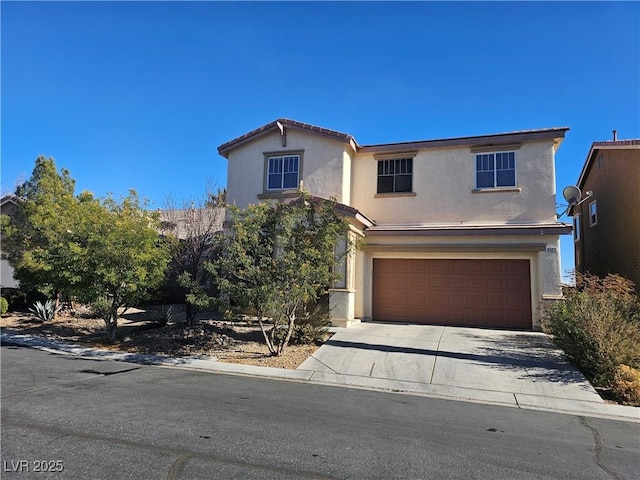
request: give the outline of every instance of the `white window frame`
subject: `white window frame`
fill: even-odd
[[[302,159],[300,154],[296,153],[285,153],[277,155],[271,155],[267,156],[266,165],[266,191],[271,191],[269,192],[292,190],[298,188],[300,181],[300,175]],[[284,186],[285,175],[295,173],[296,177],[295,185],[291,186]],[[270,187],[270,180],[272,176],[280,176],[280,187]],[[272,165],[277,162],[281,165]]]
[[[581,239],[581,224],[582,222],[580,213],[579,213],[573,216],[574,241],[575,242],[579,242]]]
[[[589,217],[590,227],[596,226],[598,224],[598,220],[597,201],[595,200],[589,203]]]
[[[507,150],[503,151],[481,152],[476,153],[474,158],[475,162],[475,183],[477,189],[490,189],[513,188],[517,187],[518,184],[517,179],[517,152],[514,150]],[[498,169],[496,163],[496,155],[513,154],[513,169],[510,168],[506,169]],[[513,170],[514,180],[513,185],[497,185],[498,181],[498,171],[510,171]],[[480,186],[478,183],[478,173],[486,173],[489,172],[493,172],[493,186]],[[493,164],[492,168],[482,169],[478,170],[478,162],[482,156],[492,157],[491,159],[487,158],[487,160],[492,160]]]

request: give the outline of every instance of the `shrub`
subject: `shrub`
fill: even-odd
[[[290,343],[301,345],[308,345],[320,343],[323,341],[327,330],[326,327],[318,327],[308,323],[304,323],[295,326],[294,330],[291,337]]]
[[[7,313],[9,305],[9,303],[6,298],[2,297],[0,297],[0,315],[3,315]]]
[[[29,308],[29,310],[36,315],[37,319],[43,322],[50,322],[54,320],[56,315],[59,311],[60,307],[56,306],[55,300],[51,299],[43,303],[38,301],[34,303],[32,307]]]
[[[153,310],[156,314],[151,317],[151,321],[155,324],[161,327],[165,327],[168,323],[173,321],[178,312],[175,305],[160,305]]]
[[[640,368],[640,303],[637,296],[633,293],[633,283],[616,275],[610,275],[603,279],[589,275],[581,275],[576,278],[576,286],[565,288],[565,299],[548,306],[544,323],[546,330],[552,335],[556,345],[564,351],[567,356],[596,386],[609,387],[613,385],[616,370],[619,365],[624,364],[636,368]]]
[[[640,406],[640,371],[637,370],[627,365],[619,365],[616,370],[612,390],[616,397],[625,403],[636,406]]]
[[[16,288],[2,288],[2,295],[8,302],[8,311],[12,311],[26,308],[27,304],[26,299],[26,294],[18,289]]]
[[[325,339],[330,321],[330,312],[328,294],[317,300],[317,301],[304,306],[299,313],[296,323],[289,342],[290,344],[307,345],[322,343]],[[283,329],[276,333],[277,338],[284,338],[287,330]]]

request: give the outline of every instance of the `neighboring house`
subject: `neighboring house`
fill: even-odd
[[[333,324],[347,326],[357,319],[409,323],[424,323],[528,329],[540,327],[536,313],[541,299],[560,297],[559,235],[570,233],[572,226],[556,222],[555,152],[569,128],[554,128],[458,138],[360,146],[351,135],[291,120],[279,119],[221,145],[217,151],[228,160],[227,200],[242,207],[262,200],[294,198],[300,183],[312,195],[337,200],[339,209],[350,218],[355,232],[365,244],[344,263],[344,280],[330,291]]]
[[[592,192],[591,196],[581,204],[572,208],[574,227],[575,257],[576,272],[587,272],[602,277],[610,273],[615,273],[628,278],[636,284],[636,291],[640,291],[640,139],[626,140],[617,140],[614,131],[614,140],[593,142],[578,181],[577,185],[584,194],[588,191]]]
[[[225,214],[224,208],[217,207],[213,208],[197,208],[178,209],[159,209],[161,228],[161,233],[166,234],[171,234],[181,240],[197,237],[206,237],[222,230]]]
[[[193,207],[184,209],[171,209],[159,210],[160,218],[160,234],[165,235],[172,235],[182,243],[182,264],[178,269],[184,269],[201,282],[208,293],[213,294],[218,292],[212,287],[210,279],[203,267],[210,255],[215,254],[213,246],[214,235],[223,230],[225,214],[225,209],[220,207],[204,208],[197,208]],[[175,290],[177,286],[176,275],[183,272],[174,270],[169,273],[169,279],[166,286],[168,290]]]
[[[0,288],[18,288],[19,286],[18,282],[13,277],[14,269],[4,257],[4,256],[0,250]],[[6,215],[10,217],[13,215],[17,207],[17,200],[15,196],[11,195],[7,195],[0,199],[0,210],[2,215]],[[0,242],[4,242],[4,237],[0,241]]]

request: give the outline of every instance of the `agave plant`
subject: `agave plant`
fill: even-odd
[[[35,302],[32,307],[29,308],[30,311],[35,314],[38,319],[42,322],[49,322],[53,320],[60,309],[60,307],[56,306],[56,302],[52,299],[50,299],[43,303],[39,301]]]
[[[155,324],[162,327],[173,321],[178,313],[175,305],[160,305],[156,310],[157,314],[150,320]]]

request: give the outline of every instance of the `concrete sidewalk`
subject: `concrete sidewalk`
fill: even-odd
[[[347,329],[335,329],[336,333],[296,370],[291,370],[218,362],[210,357],[174,357],[125,353],[94,349],[23,335],[1,333],[0,338],[2,344],[22,345],[89,358],[193,369],[229,374],[239,374],[346,387],[370,389],[516,407],[640,422],[640,409],[605,403],[579,371],[563,359],[560,351],[554,350],[546,334],[534,332],[515,332],[452,327],[413,325],[393,325],[366,323]]]
[[[365,323],[338,332],[298,368],[314,372],[309,381],[355,386],[380,388],[487,403],[600,416],[621,416],[640,421],[640,409],[605,403],[579,370],[565,360],[561,352],[553,347],[549,336],[539,332],[522,332],[422,325],[396,325]]]

